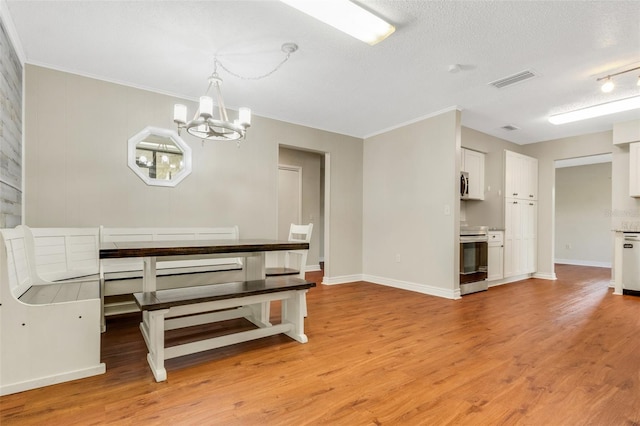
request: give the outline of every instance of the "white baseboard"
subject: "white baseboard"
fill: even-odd
[[[351,283],[364,280],[362,274],[355,274],[353,275],[349,275],[333,277],[329,277],[325,275],[322,282],[323,285],[333,285]]]
[[[555,273],[541,273],[537,272],[532,275],[533,278],[549,280],[557,280],[557,277]]]
[[[513,283],[513,282],[525,280],[530,278],[533,276],[530,274],[524,274],[526,275],[522,275],[514,276],[497,280],[489,281],[488,283],[488,287],[493,287],[505,284]]]
[[[461,298],[459,289],[445,289],[425,284],[415,283],[388,278],[369,275],[364,274],[362,277],[363,280],[368,282],[420,293],[450,299],[459,299]]]
[[[4,384],[0,387],[0,395],[6,395],[47,386],[84,378],[105,373],[106,367],[104,363],[101,363],[96,366],[80,370],[72,371],[45,377],[41,377],[34,379],[16,383]]]
[[[305,268],[305,272],[310,272],[321,271],[320,265],[318,264],[314,265],[306,265]]]
[[[554,259],[554,263],[563,264],[575,265],[580,266],[590,266],[595,267],[612,268],[612,262],[587,261],[583,260],[565,259]]]

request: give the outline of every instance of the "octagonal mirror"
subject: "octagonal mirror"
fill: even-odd
[[[174,187],[191,173],[192,162],[190,148],[175,131],[166,129],[148,126],[128,140],[128,166],[148,185],[163,186]]]

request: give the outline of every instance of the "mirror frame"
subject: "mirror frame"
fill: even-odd
[[[128,165],[130,169],[148,185],[155,186],[174,187],[190,174],[192,170],[192,153],[191,149],[174,130],[148,126],[140,132],[128,139]],[[136,163],[136,148],[138,143],[144,140],[151,135],[169,138],[182,151],[183,157],[184,167],[169,180],[163,180],[150,177],[143,173]]]

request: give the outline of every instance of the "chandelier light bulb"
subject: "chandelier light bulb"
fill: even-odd
[[[240,125],[245,127],[249,127],[251,123],[251,111],[249,108],[245,107],[241,107],[238,111],[239,115],[239,119],[238,120]]]
[[[200,97],[199,108],[199,112],[201,117],[203,117],[207,118],[212,117],[213,113],[213,100],[211,97],[207,96],[202,96]]]
[[[187,120],[187,108],[185,105],[179,104],[175,104],[174,107],[174,122],[182,124],[185,124]]]
[[[607,78],[607,79],[603,85],[602,84],[601,89],[604,93],[608,93],[611,92],[614,88],[615,86],[613,82],[610,78]]]
[[[637,82],[637,86],[640,86],[640,76],[638,76]]]

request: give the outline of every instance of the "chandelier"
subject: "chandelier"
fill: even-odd
[[[182,104],[174,105],[174,121],[178,128],[178,134],[183,128],[190,134],[204,140],[221,140],[238,141],[245,138],[247,129],[251,124],[251,109],[244,107],[238,108],[238,118],[233,121],[229,120],[221,90],[222,80],[217,71],[219,66],[231,75],[244,80],[258,80],[269,76],[280,68],[299,47],[293,43],[284,43],[280,49],[285,53],[285,57],[274,69],[267,73],[256,77],[246,77],[233,73],[220,62],[216,56],[214,60],[214,71],[208,79],[208,86],[204,95],[199,98],[199,107],[192,120],[187,121],[187,107]],[[217,118],[214,114],[214,99],[208,94],[213,90],[217,106]]]

